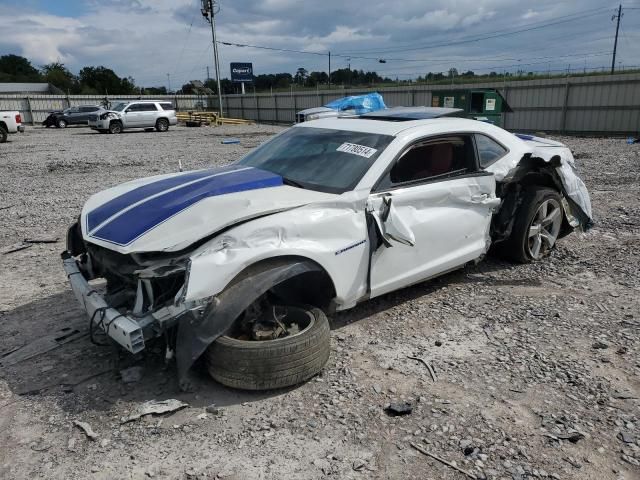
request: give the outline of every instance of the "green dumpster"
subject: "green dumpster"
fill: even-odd
[[[438,90],[433,92],[432,97],[432,107],[459,108],[464,111],[464,117],[484,121],[499,126],[503,126],[503,119],[502,114],[505,112],[511,112],[512,110],[499,92],[495,89],[463,89],[458,90]]]

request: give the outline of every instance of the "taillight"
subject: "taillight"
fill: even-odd
[[[21,118],[20,114],[18,114],[15,116],[15,120],[17,124],[21,124]]]

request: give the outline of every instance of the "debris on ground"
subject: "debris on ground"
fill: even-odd
[[[56,243],[59,241],[59,237],[55,236],[40,236],[32,238],[28,238],[24,240],[24,243],[32,244],[45,243],[43,244],[52,243]]]
[[[96,441],[99,436],[98,434],[94,432],[94,431],[89,423],[80,421],[74,420],[74,425],[81,429],[90,440],[95,441]]]
[[[33,245],[29,243],[19,242],[2,248],[0,251],[1,253],[6,255],[7,254],[12,253],[26,249],[32,247]]]
[[[152,400],[145,402],[137,407],[129,416],[122,419],[121,423],[127,423],[138,419],[145,415],[156,414],[161,414],[173,412],[189,406],[187,403],[174,399],[161,400],[163,401]]]
[[[444,459],[426,450],[420,446],[414,443],[410,443],[411,446],[423,454],[438,461],[443,464],[463,474],[469,478],[473,480],[477,480],[477,477],[473,474],[459,467],[455,464]]]

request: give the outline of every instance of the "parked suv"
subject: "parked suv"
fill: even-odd
[[[89,126],[93,129],[105,133],[120,133],[124,130],[136,128],[154,128],[159,132],[163,132],[168,130],[170,125],[177,125],[177,119],[175,109],[172,103],[167,101],[145,100],[135,100],[116,104],[113,108],[102,113],[89,116]]]
[[[91,114],[104,110],[101,106],[95,105],[81,105],[68,108],[62,111],[51,112],[48,116],[41,124],[46,127],[54,126],[58,128],[65,128],[69,125],[86,125]]]

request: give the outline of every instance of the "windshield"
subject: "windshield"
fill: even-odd
[[[121,111],[126,107],[127,103],[122,102],[117,104],[113,107],[112,106],[111,110],[116,111]]]
[[[392,136],[367,133],[308,127],[293,127],[262,145],[242,159],[239,164],[255,167],[281,175],[287,183],[304,188],[334,193],[341,193],[353,189],[382,152],[394,138]]]

